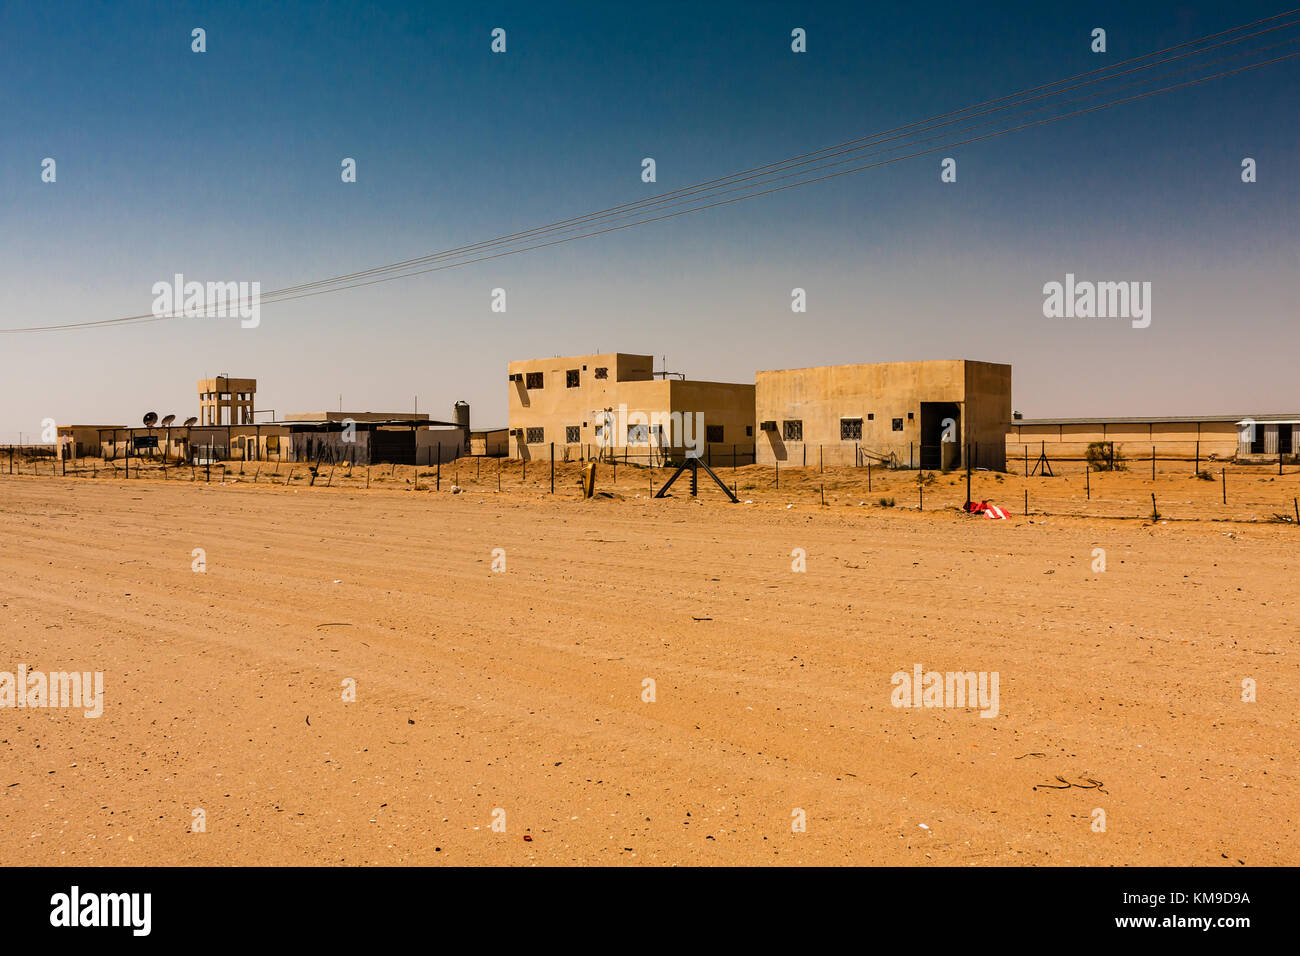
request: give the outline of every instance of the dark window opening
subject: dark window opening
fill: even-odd
[[[580,372],[576,369],[571,369],[566,371],[566,387],[570,388],[579,387],[580,383]]]
[[[903,427],[904,427],[902,418],[892,418],[892,431],[903,431]]]
[[[608,379],[608,367],[596,367],[594,370],[594,379]]]
[[[802,429],[802,420],[788,420],[783,422],[783,438],[787,441],[802,441],[803,436]]]
[[[908,412],[907,415],[907,420],[909,421],[913,421],[914,419],[914,413],[912,412]]]
[[[526,429],[526,444],[538,444],[544,442],[544,428],[540,427],[530,427]]]
[[[841,440],[860,440],[862,436],[862,418],[841,419]]]
[[[722,443],[724,440],[724,427],[721,425],[706,425],[706,443]]]
[[[526,389],[543,389],[543,372],[530,372],[526,374]]]
[[[753,426],[746,425],[746,437],[752,437],[753,433]]]
[[[577,426],[566,426],[566,443],[579,443],[581,440],[580,428]]]
[[[874,413],[868,413],[867,418],[868,421],[873,421],[874,419]]]

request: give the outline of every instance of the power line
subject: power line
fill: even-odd
[[[833,156],[857,153],[868,146],[910,137],[961,121],[934,122],[963,114],[968,118],[996,113],[1096,83],[1101,83],[1292,26],[1300,21],[1285,23],[1153,63],[1123,71],[1118,68],[1300,13],[1299,8],[1091,71],[857,139],[644,199],[501,237],[353,273],[275,290],[261,296],[260,302],[281,302],[439,271],[604,234],[738,202],[1030,128],[1183,88],[1300,56],[1291,54],[1064,114],[916,152],[719,201],[705,202],[721,195],[819,171],[899,149],[906,149],[944,137],[936,136],[793,172],[787,171]],[[1112,94],[1126,88],[1156,81],[1297,41],[1297,37],[1059,103],[1052,103],[1018,114],[1010,114],[943,135],[957,134],[1022,116]],[[66,330],[159,321],[182,316],[145,314],[104,320],[0,330],[4,333]],[[601,224],[602,219],[607,227],[490,254],[464,258],[469,254]],[[981,112],[975,110],[1087,77],[1092,80]],[[612,226],[607,224],[684,204],[701,203],[678,211]],[[415,266],[448,259],[459,260],[434,267],[411,270]],[[732,185],[766,177],[766,181],[742,186]],[[880,139],[905,129],[912,132]],[[733,187],[719,190],[719,184]]]

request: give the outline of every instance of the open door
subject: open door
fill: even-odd
[[[921,469],[946,470],[958,466],[961,460],[961,405],[953,402],[921,402],[921,440],[920,465]]]

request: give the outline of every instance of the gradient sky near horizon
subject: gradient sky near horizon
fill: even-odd
[[[877,3],[138,3],[0,3],[0,329],[148,313],[154,283],[181,272],[190,280],[260,280],[264,291],[402,260],[654,195],[1042,84],[1285,11],[1281,2]],[[0,337],[0,443],[39,433],[41,423],[137,423],[144,411],[197,415],[196,379],[222,373],[259,379],[258,407],[288,413],[344,409],[448,413],[454,400],[470,401],[474,426],[505,425],[508,359],[608,351],[646,353],[695,379],[752,382],[755,369],[932,358],[971,358],[1013,365],[1013,406],[1028,417],[1300,412],[1296,383],[1300,218],[1299,59],[953,150],[959,181],[940,183],[939,153],[640,228],[388,283],[263,307],[259,329],[207,318]],[[1139,331],[1120,319],[1044,319],[1042,286],[1070,272],[1082,279],[1151,281],[1152,325]],[[1091,53],[1090,31],[1107,29],[1108,53]],[[808,53],[790,52],[792,28],[807,30]],[[808,312],[791,313],[791,288],[807,290]],[[357,159],[357,183],[340,182],[342,158]],[[191,53],[190,29],[206,29],[207,53]],[[1241,183],[1240,161],[1257,160],[1258,183]],[[57,183],[41,183],[42,158],[57,159]],[[507,30],[507,53],[490,52],[492,28]],[[658,183],[641,183],[644,156],[656,158]],[[494,287],[507,289],[508,312],[490,311]]]

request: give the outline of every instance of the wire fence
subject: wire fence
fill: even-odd
[[[741,464],[739,455],[735,464],[712,464],[720,479],[745,503],[930,512],[963,510],[967,501],[988,501],[1019,517],[1082,516],[1173,521],[1184,520],[1262,521],[1300,525],[1300,466],[1225,462],[1193,471],[1181,460],[1113,470],[1082,462],[1049,461],[1049,471],[1015,469],[1004,472],[877,467],[870,459],[862,466],[793,466],[786,464]],[[496,493],[582,499],[582,473],[588,462],[466,457],[431,465],[323,463],[202,459],[180,462],[145,457],[103,461],[97,457],[62,460],[41,446],[0,446],[0,475],[81,480],[103,479],[194,482],[275,488],[382,489],[428,492]],[[626,498],[654,496],[675,469],[670,465],[641,464],[630,457],[596,463],[596,496]],[[707,482],[701,484],[700,500],[726,502],[720,491]],[[679,481],[669,495],[684,498],[687,487]]]

